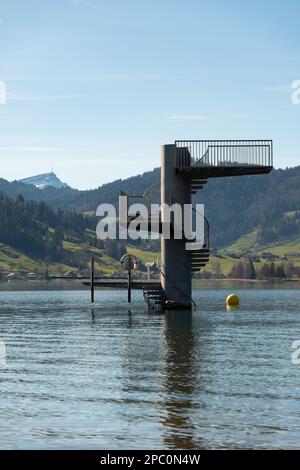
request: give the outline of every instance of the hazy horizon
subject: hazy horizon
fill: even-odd
[[[63,180],[63,178],[53,169],[41,173],[37,173],[25,176],[26,177],[18,179],[14,178],[6,181],[11,182],[25,180],[25,179],[46,174],[54,173],[61,181],[63,183],[67,183],[72,189],[85,190],[96,189],[100,186],[107,184],[112,183],[120,179],[124,179],[124,180],[129,178],[143,175],[144,173],[151,172],[155,170],[160,168],[159,164],[158,166],[154,167],[151,169],[147,169],[141,172],[138,172],[128,176],[125,177],[127,178],[116,178],[102,183],[97,186],[91,187],[80,188],[75,186],[73,186],[67,181]],[[274,168],[274,170],[284,170],[288,168],[292,168],[299,167],[300,165],[293,165],[295,166],[290,166]],[[1,174],[0,178],[2,178]]]

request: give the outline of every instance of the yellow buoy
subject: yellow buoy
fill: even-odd
[[[239,297],[235,294],[229,294],[226,299],[226,305],[229,306],[238,306],[239,304]]]

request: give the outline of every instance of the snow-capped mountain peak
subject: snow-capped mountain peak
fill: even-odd
[[[49,173],[46,173],[26,178],[20,180],[21,183],[32,185],[40,189],[43,189],[49,186],[51,186],[57,188],[67,188],[68,186],[67,184],[62,182],[53,171]]]

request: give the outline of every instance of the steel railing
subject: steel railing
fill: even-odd
[[[252,166],[273,167],[273,144],[271,140],[211,140],[207,141],[195,140],[186,140],[180,141],[175,141],[176,163],[177,168],[185,168],[193,166],[211,166],[215,167],[222,166]]]
[[[203,249],[210,250],[210,225],[208,220],[204,215],[204,226],[203,245]],[[200,213],[194,208],[193,207],[193,212],[196,213]]]

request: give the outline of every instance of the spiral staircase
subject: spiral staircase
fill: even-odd
[[[235,176],[265,174],[272,170],[273,150],[272,140],[246,140],[240,141],[226,140],[198,141],[175,141],[174,145],[165,146],[165,155],[162,160],[163,175],[161,179],[161,197],[164,190],[164,200],[176,202],[172,193],[178,191],[178,187],[189,185],[189,190],[185,192],[184,205],[194,195],[207,184],[209,178],[230,177]],[[191,288],[186,287],[184,292],[179,288],[180,282],[174,273],[173,262],[172,258],[178,257],[176,265],[180,271],[181,261],[188,259],[184,248],[186,240],[185,239],[177,255],[172,253],[171,243],[168,249],[168,266],[161,265],[161,286],[144,286],[143,291],[145,300],[149,307],[177,308],[186,307],[187,302],[194,303],[189,293]],[[185,267],[186,286],[191,286],[191,279],[192,275],[202,270],[208,263],[210,254],[209,231],[209,222],[204,217],[204,232],[203,239],[200,244],[194,243],[195,248],[189,249],[189,270]],[[159,224],[159,233],[162,233],[161,214],[158,214]],[[167,182],[171,171],[173,183]],[[151,219],[148,223],[149,231],[151,230]],[[163,242],[167,246],[168,240]],[[171,297],[179,299],[174,301]]]

